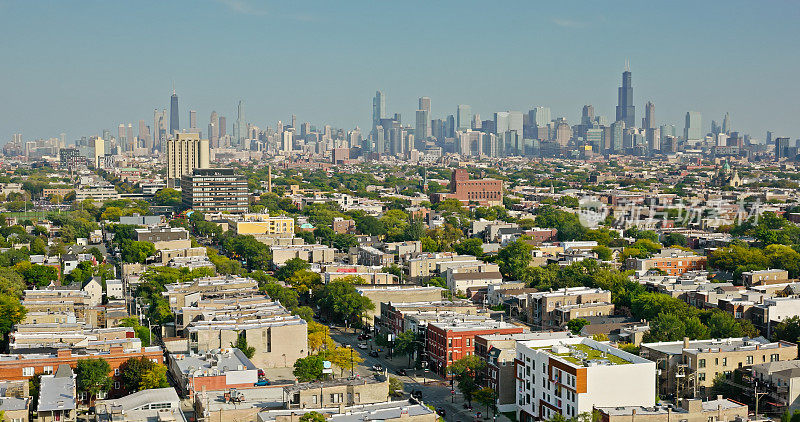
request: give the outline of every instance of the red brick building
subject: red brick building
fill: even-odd
[[[103,358],[111,368],[111,375],[116,378],[119,374],[119,367],[130,358],[139,358],[143,357],[164,365],[164,354],[161,347],[153,346],[134,349],[124,349],[118,346],[112,346],[108,352],[91,352],[81,353],[68,349],[60,349],[57,353],[25,354],[14,354],[0,355],[0,379],[7,380],[27,380],[37,374],[53,374],[60,364],[67,364],[74,370],[79,360]],[[119,385],[116,381],[112,390],[119,390]]]
[[[483,206],[489,206],[502,205],[503,201],[502,192],[502,180],[490,179],[469,180],[469,174],[466,169],[459,168],[454,170],[451,177],[450,187],[451,193],[443,194],[437,194],[433,200],[456,199],[466,204],[473,203]]]
[[[489,319],[483,320],[465,320],[458,317],[443,321],[432,322],[428,324],[426,350],[431,370],[446,377],[446,368],[456,361],[463,357],[475,354],[475,337],[480,335],[501,334],[515,334],[525,332],[525,327]]]

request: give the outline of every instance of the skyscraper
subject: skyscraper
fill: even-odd
[[[380,124],[381,119],[386,117],[386,100],[384,95],[381,91],[377,91],[373,99],[373,132]]]
[[[200,138],[199,134],[193,133],[177,133],[174,138],[167,141],[167,186],[174,187],[179,184],[182,176],[187,175],[191,175],[194,169],[205,169],[210,167],[210,153],[209,140]]]
[[[197,127],[197,114],[195,110],[190,110],[189,115],[190,127],[190,131],[193,132],[198,132]]]
[[[590,126],[594,119],[594,109],[592,105],[584,105],[582,111],[581,125]]]
[[[551,113],[549,107],[538,106],[529,112],[529,117],[533,126],[538,127],[546,127],[551,121]]]
[[[698,141],[703,138],[702,130],[701,113],[694,111],[690,111],[686,113],[685,122],[684,135],[685,141]]]
[[[219,146],[218,141],[219,143],[219,123],[218,116],[216,111],[212,111],[210,118],[207,135],[208,135],[211,147],[214,148],[218,148]]]
[[[726,112],[723,122],[722,127],[722,132],[727,134],[731,132],[732,128],[731,129],[731,124],[730,117],[728,112]]]
[[[169,135],[179,132],[180,128],[179,121],[178,97],[173,86],[173,93],[171,97],[170,112],[170,130]]]
[[[652,102],[648,101],[645,107],[645,115],[643,119],[643,123],[642,125],[644,129],[656,129],[654,110],[654,105]]]
[[[234,125],[234,132],[233,137],[236,142],[237,146],[241,146],[244,142],[244,140],[247,135],[247,130],[245,122],[244,110],[243,101],[240,100],[238,103],[237,112],[237,119]]]
[[[139,120],[138,138],[139,140],[137,143],[136,147],[144,146],[146,149],[150,142],[150,131],[146,124],[145,120]]]
[[[418,109],[416,112],[416,123],[415,138],[416,142],[421,142],[428,138],[430,131],[430,119],[429,110],[422,109]]]
[[[472,116],[471,109],[471,105],[467,105],[459,104],[457,108],[456,130],[466,130],[470,129]]]
[[[622,75],[622,86],[618,88],[618,104],[616,108],[616,121],[625,121],[626,127],[631,128],[635,126],[635,108],[633,104],[633,89],[631,81],[631,74],[628,63],[626,60],[625,70]]]
[[[226,117],[222,116],[220,116],[218,122],[219,122],[218,126],[219,138],[221,139],[226,136],[227,132],[227,128]]]
[[[612,123],[610,133],[611,139],[609,143],[610,145],[611,152],[616,153],[623,151],[623,144],[624,130],[625,126],[624,121],[617,121]]]

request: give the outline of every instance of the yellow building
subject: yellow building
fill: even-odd
[[[244,235],[287,235],[292,236],[294,233],[294,227],[295,223],[293,218],[284,216],[271,216],[268,214],[258,214],[252,213],[243,215],[239,219],[229,220],[229,227],[234,230],[237,234]]]

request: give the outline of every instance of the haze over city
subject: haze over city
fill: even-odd
[[[119,122],[151,121],[153,108],[167,108],[173,82],[181,99],[181,116],[195,109],[203,122],[212,110],[233,117],[239,99],[246,103],[249,121],[263,127],[296,115],[303,121],[369,131],[372,97],[376,89],[386,93],[388,110],[412,122],[418,96],[431,97],[433,118],[454,114],[458,104],[471,104],[473,112],[487,118],[495,111],[551,107],[553,117],[564,117],[570,122],[579,121],[582,105],[593,104],[597,114],[613,120],[619,76],[627,59],[633,72],[634,104],[641,111],[648,100],[656,105],[657,124],[672,124],[681,129],[686,111],[700,111],[704,131],[710,130],[710,123],[730,112],[735,128],[763,144],[766,131],[797,138],[796,116],[800,114],[796,73],[800,59],[794,52],[800,43],[800,32],[796,28],[800,7],[796,2],[615,2],[263,2],[244,0],[187,2],[123,2],[0,1],[0,24],[4,40],[0,52],[6,64],[0,71],[0,138],[5,144],[15,132],[28,139],[54,137],[64,132],[68,141],[114,129]]]

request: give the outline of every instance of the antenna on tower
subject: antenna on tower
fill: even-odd
[[[627,58],[625,61],[625,71],[628,72],[630,71],[629,61]]]
[[[172,83],[173,91],[173,95],[176,94],[175,86],[175,82],[173,79]]]

